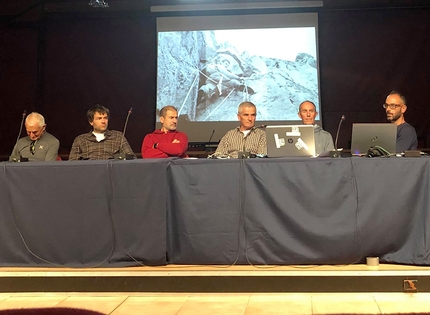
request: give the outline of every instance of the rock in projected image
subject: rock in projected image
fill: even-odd
[[[278,51],[275,57],[256,53],[256,49],[245,49],[246,45],[259,45],[258,41],[243,44],[245,36],[240,36],[227,40],[220,40],[216,32],[227,32],[223,31],[206,31],[164,32],[159,34],[157,106],[161,107],[166,104],[174,104],[178,107],[181,120],[196,121],[237,121],[236,115],[237,107],[242,101],[250,101],[257,105],[257,111],[258,120],[296,120],[298,105],[305,100],[310,100],[318,104],[318,77],[315,51],[297,52],[291,58],[291,51],[288,52],[289,58],[282,59],[283,51]],[[286,50],[292,45],[285,43]]]

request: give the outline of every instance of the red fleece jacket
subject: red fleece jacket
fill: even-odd
[[[156,158],[179,157],[184,157],[186,151],[188,147],[188,138],[186,134],[182,132],[176,131],[170,131],[166,133],[160,130],[155,130],[153,133],[146,135],[143,141],[141,150],[142,158]],[[179,143],[172,143],[175,139],[179,141]],[[155,143],[157,143],[157,148],[153,148]]]

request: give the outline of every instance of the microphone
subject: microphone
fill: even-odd
[[[206,142],[204,146],[206,151],[206,152],[210,152],[213,149],[211,143],[212,138],[215,132],[215,129],[214,129],[211,134],[209,139],[208,142]],[[216,148],[218,146],[215,146],[215,150]]]
[[[335,158],[341,157],[341,153],[338,149],[337,144],[338,146],[338,138],[342,122],[345,120],[345,115],[342,115],[340,120],[339,123],[337,130],[334,147],[335,147],[335,150],[330,151],[330,157]]]
[[[212,132],[210,137],[208,143],[210,143],[215,131],[215,128]]]
[[[269,125],[263,125],[265,124],[258,126],[255,128],[264,129]]]
[[[126,130],[129,118],[132,112],[132,109],[134,108],[131,107],[128,112],[125,122],[123,131],[119,147],[119,152],[115,154],[114,155],[114,159],[121,160],[129,160],[133,159],[133,156],[129,154],[125,154],[124,152],[121,152],[122,146],[124,141],[125,135]]]
[[[20,129],[15,143],[14,148],[16,147],[22,133],[23,126],[25,118],[27,114],[27,112],[28,111],[24,110],[22,116],[20,127]],[[28,161],[28,158],[23,158],[19,155],[12,155],[9,157],[9,161],[18,162],[24,162]]]

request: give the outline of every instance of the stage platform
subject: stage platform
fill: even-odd
[[[197,293],[284,293],[301,292],[306,293],[341,292],[430,292],[430,267],[383,264],[373,267],[361,264],[338,266],[327,265],[311,266],[307,265],[295,266],[208,266],[173,265],[158,267],[104,268],[90,269],[50,268],[0,268],[0,293],[45,292],[123,292],[178,293],[184,292]]]

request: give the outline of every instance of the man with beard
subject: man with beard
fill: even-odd
[[[414,127],[409,124],[405,121],[404,114],[407,110],[406,99],[404,95],[397,91],[393,91],[387,96],[386,101],[383,105],[384,109],[386,110],[387,120],[397,125],[397,129],[396,152],[399,153],[408,150],[417,150],[418,143],[417,139],[417,135]]]
[[[163,107],[160,111],[160,115],[159,119],[162,125],[161,129],[155,130],[153,133],[146,135],[143,141],[141,150],[142,158],[156,158],[179,157],[186,157],[185,153],[188,147],[188,138],[185,133],[177,131],[178,113],[175,107],[170,105]]]

